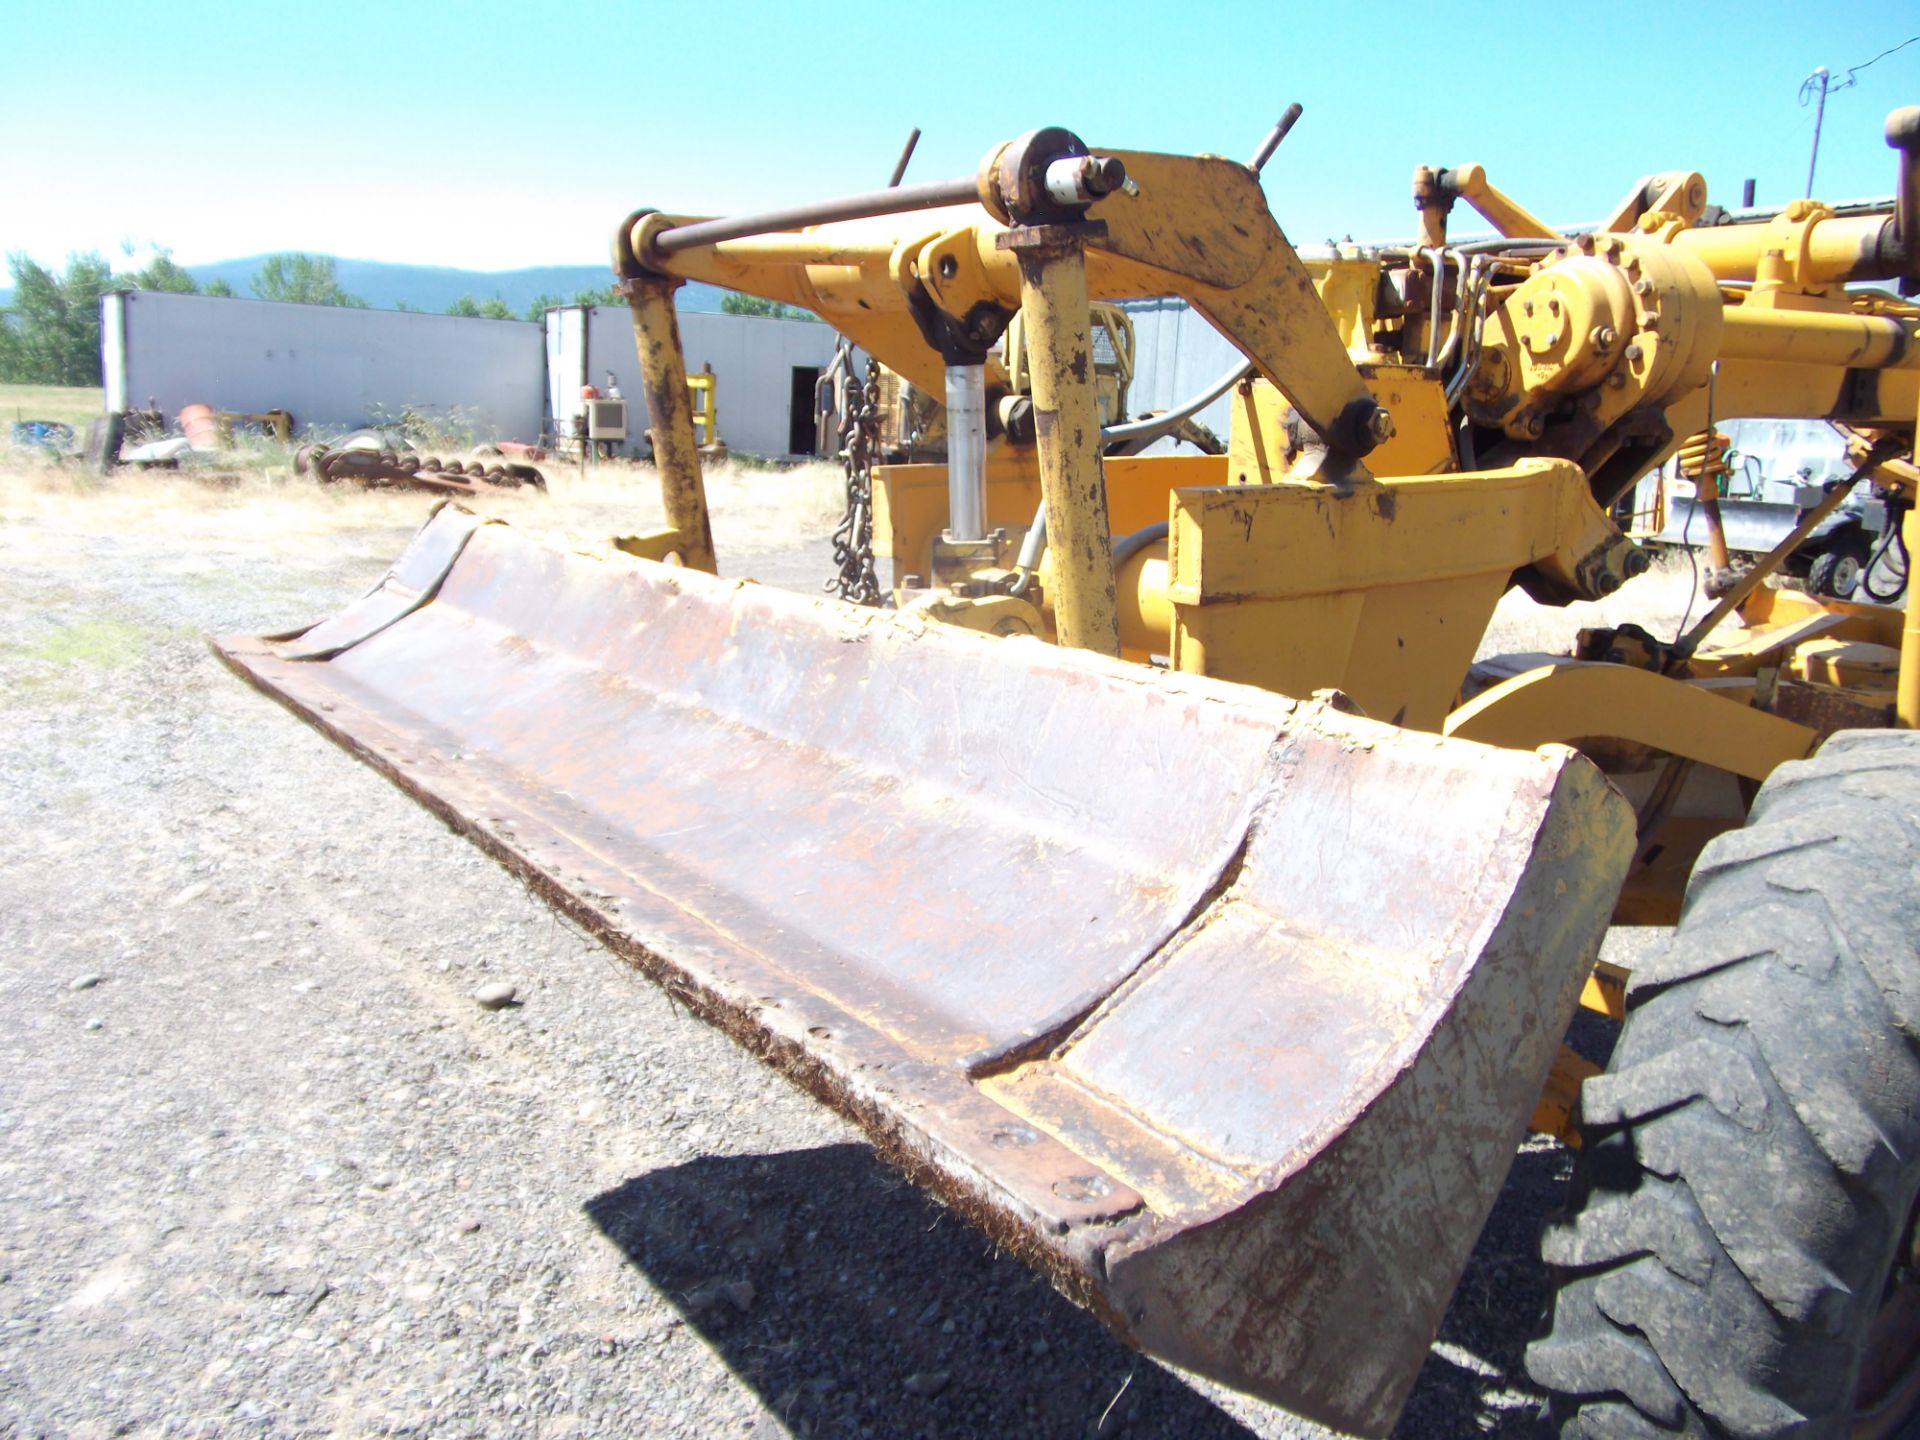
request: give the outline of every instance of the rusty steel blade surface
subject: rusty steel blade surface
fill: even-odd
[[[697,1012],[861,1124],[890,1158],[1147,1351],[1352,1431],[1386,1433],[1403,1402],[1546,1076],[1627,864],[1633,817],[1595,769],[1569,751],[1507,752],[1392,728],[1252,689],[846,606],[632,559],[552,549],[444,507],[385,585],[306,637],[217,640],[228,664],[420,800]]]

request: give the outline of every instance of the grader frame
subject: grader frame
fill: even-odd
[[[1690,859],[1673,803],[1697,766],[1757,781],[1843,723],[1920,723],[1920,621],[1870,607],[1809,605],[1750,579],[1672,643],[1624,630],[1587,637],[1582,655],[1473,666],[1493,605],[1515,584],[1550,604],[1609,595],[1646,568],[1611,512],[1635,477],[1717,419],[1773,413],[1830,417],[1859,436],[1856,478],[1910,491],[1920,363],[1914,307],[1845,283],[1918,276],[1914,124],[1905,126],[1898,212],[1862,217],[1797,203],[1766,224],[1704,226],[1704,187],[1685,174],[1642,181],[1599,233],[1559,237],[1471,169],[1415,174],[1425,245],[1304,262],[1273,222],[1255,168],[1219,158],[1098,151],[1055,129],[995,147],[977,175],[732,221],[636,212],[616,232],[615,267],[633,312],[667,525],[587,554],[546,550],[454,509],[440,511],[383,584],[335,619],[296,635],[218,642],[235,669],[391,777],[703,1014],[859,1122],[894,1160],[1147,1350],[1360,1433],[1390,1428],[1527,1119],[1568,1135],[1584,1066],[1559,1043],[1577,1001],[1619,1015],[1624,976],[1592,962],[1606,921],[1670,915]],[[673,303],[690,278],[808,307],[926,391],[984,357],[1017,309],[1025,325],[1033,441],[997,435],[974,463],[881,470],[875,529],[897,573],[926,575],[959,513],[1017,533],[1045,512],[1045,556],[1009,569],[990,556],[889,616],[720,582]],[[1087,314],[1095,298],[1181,295],[1247,356],[1226,456],[1103,457]],[[1445,213],[1456,197],[1476,205],[1509,241],[1449,247]],[[1634,810],[1570,744],[1614,765],[1658,757]]]

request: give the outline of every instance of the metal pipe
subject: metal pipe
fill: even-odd
[[[1716,572],[1724,572],[1731,567],[1731,556],[1725,532],[1724,518],[1719,504],[1721,496],[1718,473],[1710,457],[1700,473],[1694,477],[1695,502],[1705,519],[1708,535],[1708,552],[1710,564]],[[1709,438],[1708,452],[1711,457],[1712,443]]]
[[[890,237],[883,240],[849,238],[843,234],[780,232],[715,242],[708,249],[717,258],[737,257],[751,263],[763,264],[843,266],[884,271],[898,242]]]
[[[1920,368],[1920,345],[1905,324],[1893,318],[1855,314],[1834,314],[1730,305],[1725,308],[1720,354],[1723,359],[1856,368]]]
[[[1183,421],[1215,401],[1254,369],[1252,362],[1243,362],[1229,371],[1205,390],[1171,410],[1139,420],[1103,427],[1100,434],[1104,444],[1158,436],[1171,430]]]
[[[1021,573],[1009,593],[1021,594],[1039,567],[1046,552],[1047,521],[1045,501],[1036,510],[1033,522],[1024,538],[1016,562],[1016,569]],[[1124,565],[1142,550],[1167,539],[1170,531],[1169,523],[1162,520],[1112,541],[1112,552],[1116,575]],[[1124,584],[1119,589],[1125,593]]]
[[[1257,173],[1261,171],[1303,113],[1303,107],[1300,102],[1291,103],[1278,122],[1263,140],[1249,163],[1249,167]]]
[[[1675,641],[1672,665],[1682,663],[1693,655],[1704,638],[1729,614],[1739,607],[1799,546],[1841,504],[1859,480],[1904,448],[1898,437],[1886,437],[1875,443],[1861,465],[1840,481],[1834,482],[1820,502],[1805,513],[1790,533],[1740,577],[1737,583],[1693,629]],[[1906,654],[1903,636],[1903,662]]]
[[[1460,367],[1444,389],[1445,400],[1450,412],[1474,374],[1483,348],[1486,298],[1492,283],[1492,267],[1483,256],[1475,256],[1469,261],[1475,275],[1470,295],[1471,315],[1466,329],[1465,350]]]
[[[630,281],[628,290],[666,522],[680,534],[678,550],[686,567],[718,573],[686,379],[686,365],[673,298],[682,281],[666,277],[643,276]]]
[[[1893,217],[1885,212],[1854,215],[1840,215],[1795,227],[1770,224],[1741,224],[1697,227],[1680,231],[1669,243],[1703,261],[1719,281],[1754,281],[1759,261],[1765,250],[1787,248],[1798,253],[1794,277],[1801,285],[1817,285],[1848,281],[1898,278],[1897,247],[1891,244]]]
[[[1705,517],[1707,524],[1710,562],[1716,571],[1725,572],[1732,565],[1720,503],[1719,471],[1726,449],[1722,446],[1719,457],[1715,455],[1717,433],[1714,429],[1718,378],[1721,361],[1716,358],[1711,364],[1708,382],[1706,428],[1703,437],[1701,472],[1694,477],[1695,503]]]
[[[982,541],[986,536],[985,499],[985,465],[986,433],[984,365],[946,365],[945,373],[947,431],[949,510],[948,538],[957,541]]]
[[[1901,536],[1908,558],[1907,595],[1904,610],[1896,695],[1896,716],[1902,728],[1920,728],[1920,580],[1913,575],[1914,556],[1920,555],[1920,503],[1907,508],[1902,524]]]
[[[1001,245],[1016,252],[1020,269],[1042,490],[1052,537],[1051,594],[1060,644],[1117,656],[1119,639],[1109,513],[1100,453],[1098,409],[1088,357],[1092,354],[1084,246],[1079,234],[1060,236],[1054,226],[1036,233],[1016,230],[1002,237]]]
[[[659,253],[669,255],[726,240],[799,229],[815,225],[978,202],[978,186],[974,176],[899,186],[753,215],[699,221],[659,231],[652,238],[652,248]]]
[[[1885,134],[1888,145],[1896,150],[1899,156],[1895,200],[1895,232],[1906,260],[1906,278],[1920,277],[1920,106],[1906,106],[1891,112],[1886,119]]]
[[[918,126],[912,128],[893,169],[888,184],[888,188],[896,188],[900,186],[909,163],[922,133]]]
[[[1443,247],[1426,247],[1419,252],[1429,262],[1431,277],[1429,291],[1428,334],[1426,364],[1429,370],[1437,366],[1441,337],[1440,317],[1444,307],[1445,251]]]

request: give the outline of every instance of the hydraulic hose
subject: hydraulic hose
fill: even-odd
[[[1216,400],[1253,370],[1252,361],[1244,361],[1239,363],[1208,388],[1178,407],[1144,419],[1103,427],[1101,434],[1103,444],[1159,437]]]

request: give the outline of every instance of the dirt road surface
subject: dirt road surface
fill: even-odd
[[[206,633],[287,628],[321,617],[377,578],[431,503],[423,497],[325,493],[258,467],[226,491],[190,479],[120,480],[90,490],[59,471],[14,468],[0,479],[0,1102],[0,1434],[27,1436],[417,1434],[457,1436],[1312,1436],[1326,1431],[1140,1358],[870,1156],[853,1132],[561,923],[499,870],[380,779],[219,668]],[[1402,1435],[1525,1434],[1536,1407],[1518,1358],[1543,1301],[1531,1245],[1564,1180],[1565,1152],[1541,1141],[1524,1149],[1420,1380]],[[811,587],[825,571],[831,476],[741,473],[716,483],[716,528],[727,572]],[[647,520],[649,476],[607,472],[538,500],[495,502],[517,523],[554,523],[602,534]],[[515,985],[519,1004],[490,1012],[471,997],[494,981]]]

